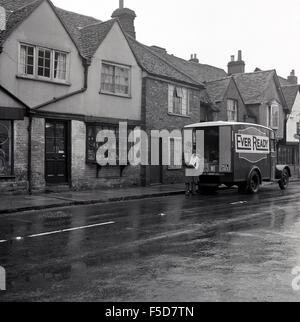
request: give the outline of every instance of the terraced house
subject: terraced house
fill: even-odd
[[[142,71],[129,45],[118,20],[114,19],[105,22],[55,8],[51,2],[46,0],[36,1],[1,1],[0,5],[6,9],[7,27],[1,34],[0,77],[1,89],[1,113],[0,117],[2,142],[1,146],[0,191],[50,190],[52,185],[60,184],[74,188],[136,184],[140,183],[140,167],[97,167],[95,157],[96,144],[95,139],[96,131],[103,128],[116,130],[120,121],[127,121],[129,127],[140,126],[142,121],[141,105],[142,99]]]
[[[164,167],[160,166],[146,167],[115,164],[100,167],[96,161],[96,153],[99,145],[96,141],[99,130],[104,129],[112,130],[118,135],[119,122],[127,122],[129,130],[136,127],[141,127],[149,132],[153,129],[181,129],[184,125],[200,121],[200,104],[204,104],[205,108],[214,109],[203,84],[148,47],[135,40],[135,12],[122,6],[124,1],[120,1],[120,6],[112,15],[112,19],[104,22],[57,8],[48,0],[27,1],[0,0],[0,5],[5,8],[8,28],[0,34],[1,50],[0,58],[1,110],[0,118],[1,146],[0,190],[6,192],[42,191],[55,189],[57,185],[61,187],[74,189],[108,187],[168,182],[176,182],[183,179],[183,169],[174,166]],[[167,148],[174,152],[175,146],[174,142],[170,141]]]

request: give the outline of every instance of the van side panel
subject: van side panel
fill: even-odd
[[[270,152],[262,153],[239,153],[240,150],[237,147],[238,144],[237,139],[237,135],[242,135],[244,139],[247,135],[252,136],[264,137],[270,141],[270,130],[259,127],[256,127],[255,124],[253,126],[245,125],[241,125],[235,126],[233,131],[234,151],[234,181],[239,182],[246,181],[247,178],[250,172],[254,167],[258,167],[261,173],[263,180],[270,180],[270,173],[271,175],[270,166],[271,162],[270,157]]]

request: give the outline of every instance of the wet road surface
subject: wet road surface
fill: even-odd
[[[264,187],[257,196],[239,195],[236,190],[220,191],[216,196],[195,196],[190,199],[180,196],[98,205],[5,215],[0,216],[0,265],[7,270],[7,292],[0,292],[0,301],[300,301],[300,293],[292,289],[292,269],[300,264],[300,183],[293,183],[287,192],[281,192],[276,185]]]

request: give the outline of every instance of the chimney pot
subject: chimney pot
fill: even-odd
[[[298,77],[297,77],[294,69],[293,69],[287,79],[290,84],[297,85],[298,83]]]
[[[136,38],[135,25],[134,23],[136,16],[135,12],[133,10],[126,8],[124,8],[124,0],[119,0],[119,8],[114,11],[112,15],[112,18],[117,18],[122,26],[124,31],[131,36],[131,37]]]
[[[238,52],[238,58],[235,62],[235,56],[233,55],[231,56],[231,60],[228,64],[228,75],[232,75],[236,74],[245,73],[245,63],[242,59],[242,52],[240,49]]]

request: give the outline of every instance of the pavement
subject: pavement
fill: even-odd
[[[185,185],[183,183],[179,184],[160,185],[144,187],[122,188],[104,190],[82,191],[73,191],[54,193],[47,193],[30,195],[2,195],[0,202],[0,215],[5,214],[37,210],[50,209],[71,206],[89,205],[134,200],[154,198],[167,196],[180,195],[185,193]],[[295,182],[300,181],[300,179],[294,179],[291,181]],[[263,185],[271,185],[275,183],[266,183]]]
[[[49,209],[70,206],[101,204],[105,203],[143,199],[176,195],[185,194],[185,184],[171,184],[169,185],[161,185],[145,187],[122,188],[103,190],[83,191],[77,192],[73,191],[54,193],[35,194],[30,196],[28,195],[7,195],[1,196],[0,203],[0,214],[14,213],[27,211]]]

